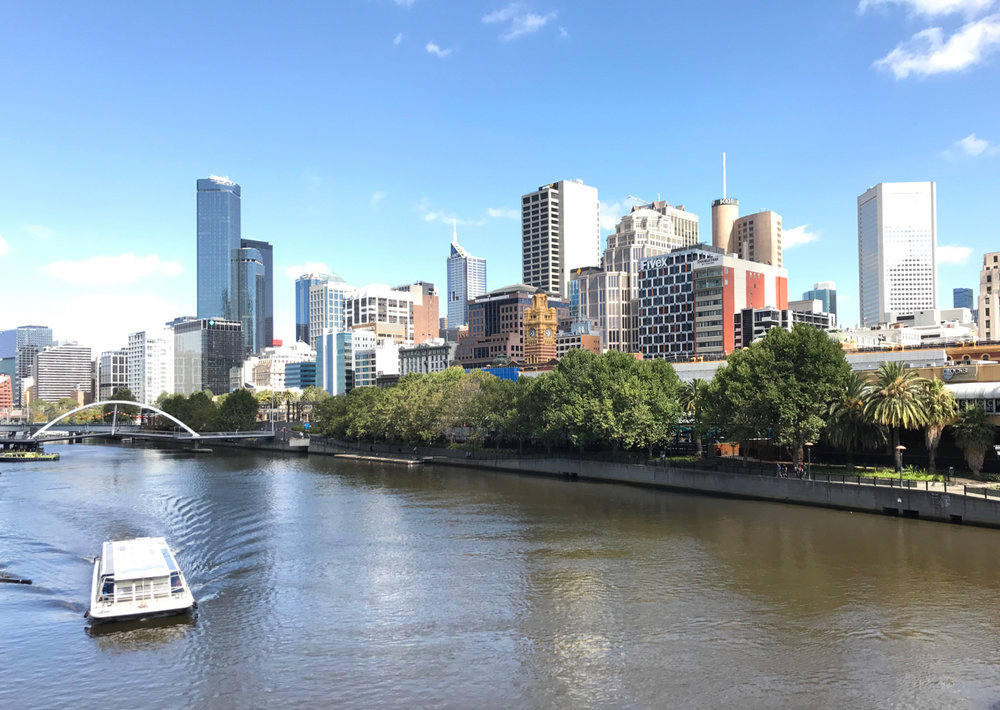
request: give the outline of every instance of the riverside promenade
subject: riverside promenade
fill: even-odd
[[[461,451],[385,445],[365,445],[314,438],[309,448],[311,454],[362,454],[369,459],[390,460],[395,459],[486,470],[550,476],[573,480],[615,483],[730,497],[771,501],[929,520],[1000,528],[1000,490],[962,484],[916,481],[866,477],[815,472],[812,478],[778,478],[772,465],[755,464],[745,468],[738,459],[710,459],[702,466],[673,465],[669,462],[624,463],[569,456],[466,454]]]

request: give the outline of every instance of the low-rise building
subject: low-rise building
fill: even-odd
[[[403,346],[399,348],[399,356],[400,360],[399,371],[401,377],[412,373],[423,374],[443,371],[449,367],[454,359],[457,344],[448,342],[442,338],[434,338],[413,346]]]

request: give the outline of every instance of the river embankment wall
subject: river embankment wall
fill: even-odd
[[[566,477],[584,480],[628,484],[731,497],[745,498],[910,517],[938,521],[1000,527],[1000,500],[963,494],[960,486],[952,492],[835,481],[797,479],[750,473],[737,473],[661,465],[614,463],[572,458],[525,458],[494,460],[460,459],[433,457],[436,464]]]

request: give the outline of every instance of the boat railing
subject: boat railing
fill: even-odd
[[[138,603],[160,599],[166,599],[175,595],[167,578],[151,580],[138,580],[134,582],[116,582],[113,598],[104,597],[103,602],[108,603]]]

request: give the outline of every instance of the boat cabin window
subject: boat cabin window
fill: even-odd
[[[170,580],[171,592],[177,592],[182,591],[183,587],[180,579],[180,575],[176,572],[172,572],[170,575]]]
[[[114,595],[114,577],[109,575],[102,578],[102,583],[100,597],[110,597]]]

